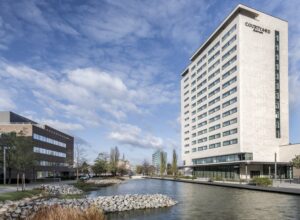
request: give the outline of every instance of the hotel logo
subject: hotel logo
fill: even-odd
[[[265,33],[270,34],[271,31],[269,29],[263,28],[259,26],[252,24],[248,22],[245,22],[245,26],[252,28],[254,32],[260,33],[261,34]]]

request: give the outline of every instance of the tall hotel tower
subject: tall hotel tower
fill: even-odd
[[[185,168],[191,168],[195,175],[201,177],[246,178],[265,175],[274,175],[275,166],[275,156],[277,163],[277,175],[287,178],[291,174],[288,162],[293,155],[286,156],[289,146],[289,117],[288,94],[288,22],[242,5],[238,5],[193,55],[190,59],[191,63],[182,73],[181,88],[182,161]]]

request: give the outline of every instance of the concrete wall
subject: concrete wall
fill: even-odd
[[[278,151],[278,146],[289,143],[288,95],[288,26],[287,22],[281,20],[265,14],[260,13],[258,17],[253,19],[243,15],[239,15],[240,23],[240,39],[239,43],[240,49],[240,69],[239,76],[240,82],[239,86],[240,92],[240,128],[241,135],[240,137],[241,151],[248,152],[253,152],[253,161],[273,161],[274,153]],[[280,31],[280,94],[281,138],[276,139],[275,116],[275,30]],[[271,33],[260,33],[253,31],[253,28],[246,26],[246,22],[265,28],[269,29]]]

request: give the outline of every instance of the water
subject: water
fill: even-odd
[[[234,219],[261,220],[268,219],[272,220],[293,219],[300,219],[300,196],[289,195],[254,191],[196,184],[157,180],[144,179],[140,180],[131,180],[123,184],[106,187],[94,192],[89,193],[91,197],[103,195],[132,194],[150,194],[159,193],[168,195],[180,203],[172,207],[168,208],[129,211],[109,214],[108,220],[122,220],[124,219],[137,220],[143,219],[148,220],[179,220],[217,219],[236,220]]]

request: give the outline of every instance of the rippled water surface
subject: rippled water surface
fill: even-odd
[[[272,220],[291,219],[300,219],[300,196],[295,196],[289,195],[254,191],[202,185],[169,181],[144,179],[140,180],[131,180],[119,185],[110,186],[91,193],[91,197],[103,195],[132,194],[150,194],[159,193],[168,195],[180,203],[172,207],[168,208],[128,211],[108,215],[108,219],[113,220],[129,219],[162,220],[185,219],[183,220],[212,219],[227,219],[231,220],[238,219],[256,220],[268,219]]]

